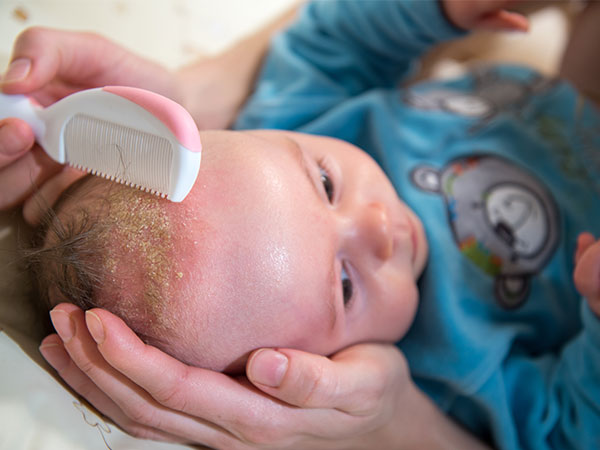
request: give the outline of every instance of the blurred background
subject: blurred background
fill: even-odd
[[[293,4],[295,0],[77,0],[0,0],[0,71],[4,71],[9,59],[12,44],[19,33],[27,27],[38,25],[78,31],[95,31],[107,36],[137,53],[161,62],[171,67],[176,67],[202,55],[218,52],[264,23]]]
[[[1,0],[0,5],[0,72],[7,66],[13,41],[24,28],[37,25],[73,30],[96,31],[109,37],[133,51],[174,68],[201,56],[218,52],[262,25],[272,18],[300,0],[53,0]],[[474,60],[510,61],[529,64],[546,73],[553,73],[557,66],[569,26],[570,17],[580,6],[581,1],[523,0],[519,5],[530,13],[532,27],[529,34],[501,34],[479,33],[456,45],[442,48],[443,72],[453,71],[448,62],[468,63]]]

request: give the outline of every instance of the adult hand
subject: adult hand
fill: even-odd
[[[159,65],[134,55],[106,39],[94,34],[69,32],[40,28],[30,28],[22,33],[15,42],[8,70],[0,82],[1,91],[6,94],[27,94],[46,107],[65,96],[79,90],[109,85],[126,85],[144,88],[178,100],[174,75]],[[43,207],[52,205],[65,188],[84,173],[59,165],[49,158],[34,142],[33,132],[26,123],[16,119],[0,120],[0,209],[8,209],[25,201],[24,216],[29,223],[37,224],[43,212]]]
[[[248,377],[232,377],[219,373],[188,366],[145,344],[118,318],[105,310],[93,309],[85,313],[72,304],[60,304],[50,313],[59,336],[51,335],[43,341],[39,350],[70,386],[126,431],[135,436],[161,440],[200,443],[217,448],[237,449],[260,448],[374,448],[399,448],[394,440],[401,436],[403,442],[424,438],[416,435],[413,418],[421,420],[415,402],[422,401],[409,377],[405,359],[395,347],[390,345],[358,345],[342,351],[330,359],[290,349],[257,350],[250,357],[247,366]]]
[[[46,106],[75,91],[108,85],[120,85],[144,88],[170,98],[186,107],[200,129],[225,128],[231,123],[252,88],[255,76],[272,35],[288,25],[295,16],[298,7],[294,6],[255,33],[221,54],[200,60],[175,72],[171,72],[158,64],[135,55],[99,35],[61,31],[42,28],[31,28],[22,33],[16,40],[8,71],[0,81],[0,90],[7,94],[27,94]],[[33,134],[27,123],[14,119],[0,120],[0,210],[11,208],[25,201],[23,212],[26,220],[33,225],[38,223],[46,207],[52,206],[67,186],[82,176],[82,172],[55,163],[34,142]]]
[[[449,20],[456,26],[465,30],[515,31],[527,31],[529,27],[529,22],[527,18],[518,12],[510,11],[507,9],[523,1],[519,0],[441,0],[444,11]]]

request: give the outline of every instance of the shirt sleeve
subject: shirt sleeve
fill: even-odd
[[[297,129],[312,119],[319,116],[348,98],[357,96],[370,89],[392,87],[409,75],[416,60],[428,49],[439,42],[458,37],[465,34],[447,21],[437,0],[326,0],[310,2],[303,10],[298,21],[288,30],[274,39],[253,94],[238,118],[235,128],[270,128]]]
[[[587,301],[582,300],[582,316],[583,330],[575,339],[566,346],[561,355],[555,372],[550,376],[551,386],[551,394],[548,417],[550,421],[554,423],[550,437],[554,448],[575,449],[583,449],[600,448],[600,320],[589,307]]]
[[[487,425],[491,426],[492,440],[499,448],[529,448],[553,450],[586,449],[600,449],[600,322],[583,299],[581,311],[582,330],[563,347],[555,352],[532,355],[525,352],[513,355],[482,389],[476,394],[487,398],[486,402],[493,411]],[[473,406],[473,402],[453,405],[453,415],[472,429],[477,429],[477,422],[485,413],[479,408]]]

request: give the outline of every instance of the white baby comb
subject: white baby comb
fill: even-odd
[[[192,188],[199,171],[201,156],[201,143],[199,133],[194,120],[182,106],[160,95],[137,88],[111,86],[77,92],[60,100],[45,109],[29,98],[21,95],[0,95],[0,119],[14,117],[26,121],[33,129],[37,142],[55,160],[94,174],[150,192],[175,202],[181,202]]]

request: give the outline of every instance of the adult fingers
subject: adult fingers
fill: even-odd
[[[140,87],[173,98],[177,95],[173,74],[163,66],[135,55],[106,38],[92,33],[69,32],[38,27],[34,27],[24,31],[16,40],[7,73],[0,81],[2,91],[9,94],[30,93],[42,104],[49,104],[66,95],[84,88],[97,87],[110,84]]]
[[[35,138],[31,129],[25,122],[18,119],[9,118],[0,121],[0,167],[4,167],[20,157],[34,145]]]
[[[229,433],[210,423],[184,413],[181,409],[175,410],[160,404],[146,391],[110,365],[99,352],[96,344],[88,332],[83,311],[71,304],[60,304],[52,310],[51,316],[54,326],[62,340],[67,351],[75,366],[91,380],[95,386],[113,402],[127,419],[120,419],[124,430],[129,431],[130,424],[140,424],[147,428],[161,430],[167,434],[176,436],[187,441],[200,442],[210,445],[232,438]],[[79,386],[84,397],[96,392],[94,387],[87,384]],[[168,373],[164,366],[153,367],[153,373],[159,378]],[[73,367],[71,371],[63,376],[76,378],[76,371]],[[133,358],[135,349],[127,349],[128,355]],[[113,414],[115,410],[110,410],[107,415]],[[84,392],[83,387],[92,390]],[[123,417],[119,412],[117,417]]]
[[[76,392],[83,397],[101,413],[110,418],[119,426],[134,436],[146,439],[185,443],[180,438],[134,422],[128,417],[123,412],[112,400],[93,383],[89,377],[74,364],[64,347],[63,343],[58,335],[53,334],[46,337],[42,342],[39,348],[42,355],[46,360],[57,372],[64,381]]]
[[[248,390],[240,382],[222,373],[188,366],[154,347],[144,344],[139,338],[121,319],[107,311],[100,309],[92,309],[86,313],[86,322],[91,334],[95,340],[102,355],[112,366],[153,396],[160,403],[176,410],[183,411],[199,416],[209,416],[221,411],[217,403],[221,404],[227,402],[227,398],[231,398],[231,405],[238,404],[240,400],[234,397]]]
[[[304,408],[334,408],[357,416],[373,414],[384,406],[388,396],[408,381],[408,370],[404,357],[393,345],[361,344],[342,350],[331,358],[315,355],[292,349],[261,349],[254,352],[249,359],[247,366],[247,376],[255,386],[272,396],[288,403]]]
[[[57,77],[77,83],[87,80],[106,70],[117,60],[121,57],[122,51],[115,51],[116,46],[105,39],[90,33],[82,33],[66,32],[38,27],[26,29],[18,36],[13,47],[13,51],[10,64],[5,75],[0,82],[3,92],[11,94],[32,92],[41,88],[48,84]]]
[[[37,144],[31,151],[27,152],[22,156],[11,164],[1,169],[0,170],[0,209],[7,209],[21,203],[34,192],[36,188],[42,185],[44,181],[62,170],[63,166],[52,160]]]
[[[87,327],[98,344],[98,349],[109,364],[151,395],[159,404],[176,411],[181,411],[211,424],[215,428],[228,431],[229,437],[224,432],[210,436],[222,443],[234,436],[233,443],[254,446],[276,445],[280,448],[285,448],[308,436],[326,439],[344,437],[365,429],[362,420],[337,410],[321,409],[303,409],[284,403],[261,392],[243,377],[235,378],[214,371],[188,366],[153,347],[144,344],[122,320],[109,312],[101,309],[91,309],[86,316]],[[121,394],[114,391],[108,395],[114,399]],[[95,383],[108,393],[96,378]],[[165,429],[164,425],[156,428]],[[209,443],[206,439],[201,442]]]

